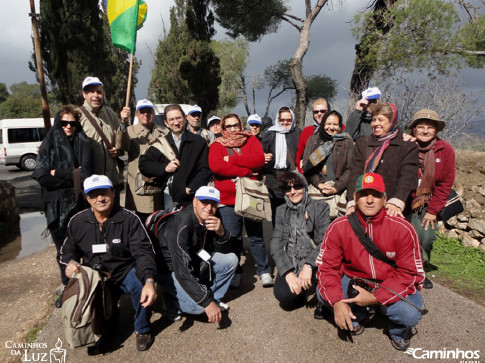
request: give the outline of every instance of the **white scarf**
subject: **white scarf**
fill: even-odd
[[[286,134],[290,132],[295,128],[295,119],[293,111],[289,108],[292,118],[292,122],[291,126],[288,130],[284,130],[281,125],[279,121],[279,112],[280,108],[274,120],[274,126],[271,127],[266,131],[271,132],[276,132],[275,141],[275,164],[274,169],[287,169],[287,146],[285,133]]]

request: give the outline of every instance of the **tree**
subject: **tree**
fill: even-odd
[[[0,118],[14,118],[37,117],[42,117],[41,99],[40,90],[37,84],[29,84],[24,81],[24,82],[12,84],[10,88],[11,93],[5,101],[0,104]]]
[[[4,83],[0,83],[0,103],[2,103],[7,99],[9,95],[6,84]]]
[[[219,87],[219,101],[217,109],[215,113],[219,115],[223,115],[229,113],[237,104],[239,95],[246,90],[240,77],[245,77],[244,72],[248,63],[249,49],[249,45],[247,40],[240,38],[233,41],[228,40],[214,41],[211,42],[211,47],[218,58],[220,62],[220,69],[221,83]]]
[[[264,116],[268,116],[270,105],[274,99],[289,90],[295,90],[295,87],[292,81],[290,69],[291,60],[281,60],[266,69],[264,73],[264,79],[266,83],[270,88],[267,99],[267,104]],[[336,96],[337,92],[336,88],[337,84],[337,81],[325,75],[312,75],[304,77],[304,82],[308,90],[306,94],[306,98],[305,105],[316,98],[323,97],[330,101]]]
[[[157,99],[169,102],[188,103],[196,103],[201,106],[205,116],[217,107],[219,95],[218,87],[221,83],[219,60],[210,46],[210,39],[214,34],[212,13],[208,8],[207,0],[175,0],[175,6],[170,10],[171,27],[170,31],[165,39],[160,41],[157,48],[155,66],[152,72],[152,78],[150,89]]]
[[[285,21],[296,29],[297,29],[300,35],[299,43],[289,65],[296,95],[296,103],[294,109],[296,119],[298,124],[304,123],[306,110],[307,91],[303,74],[302,63],[304,57],[309,47],[310,31],[312,24],[328,0],[317,0],[313,8],[310,0],[305,0],[305,19],[288,13],[284,0],[261,0],[256,2],[253,0],[240,0],[228,2],[223,0],[211,0],[214,6],[218,21],[224,28],[228,29],[228,34],[232,37],[236,37],[242,35],[251,41],[257,40],[265,34],[276,31],[281,21]]]
[[[81,87],[82,80],[89,75],[98,76],[102,81],[111,106],[115,109],[120,109],[124,104],[125,93],[127,81],[128,53],[114,48],[111,44],[111,36],[108,30],[106,15],[100,9],[99,0],[91,0],[68,2],[61,0],[40,1],[40,30],[42,54],[45,72],[56,97],[61,103],[82,104]],[[35,64],[31,62],[29,67],[35,72]],[[133,88],[136,83],[136,75],[132,80]],[[134,74],[136,74],[137,67],[134,67]]]
[[[459,67],[465,63],[477,67],[483,66],[485,51],[485,43],[482,38],[485,33],[485,15],[470,15],[469,21],[463,24],[458,15],[458,11],[453,4],[442,0],[401,0],[388,2],[393,6],[376,7],[373,12],[369,12],[356,16],[358,26],[353,29],[354,34],[365,34],[360,39],[359,52],[356,62],[356,69],[360,68],[362,73],[358,75],[362,78],[361,89],[352,84],[350,89],[356,93],[365,88],[375,72],[380,72],[385,75],[391,75],[401,68],[410,72],[417,70],[425,70],[430,74],[447,74],[453,67]]]

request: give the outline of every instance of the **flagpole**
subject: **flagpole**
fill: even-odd
[[[126,94],[126,99],[125,106],[128,107],[129,107],[130,99],[131,83],[132,79],[132,75],[133,61],[134,57],[133,54],[130,54],[130,62],[128,78],[127,90]]]

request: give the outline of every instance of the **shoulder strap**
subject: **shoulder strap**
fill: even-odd
[[[363,246],[370,255],[379,260],[388,264],[394,268],[396,268],[396,263],[388,259],[379,249],[374,243],[371,238],[367,235],[363,227],[360,223],[356,212],[351,213],[353,214],[348,215],[348,220],[354,232]]]
[[[112,149],[113,147],[111,143],[108,139],[104,133],[102,129],[97,123],[91,115],[86,109],[84,106],[81,106],[80,109],[82,112],[90,122],[97,132],[102,139],[108,149]]]
[[[290,169],[291,171],[296,170],[297,170],[296,166],[296,162],[295,159],[292,158],[289,148],[287,146],[287,160],[289,164]]]

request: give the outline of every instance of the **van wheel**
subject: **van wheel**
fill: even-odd
[[[36,163],[36,157],[33,155],[25,155],[27,156],[23,156],[20,161],[20,165],[21,169],[28,171],[32,171],[35,169]]]

